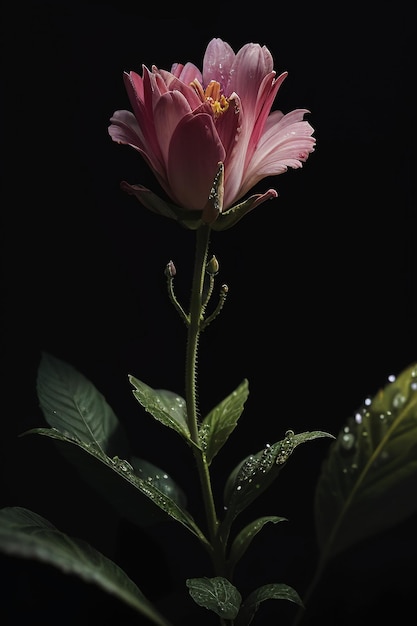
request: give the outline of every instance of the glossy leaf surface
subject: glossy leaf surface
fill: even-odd
[[[190,594],[193,599],[198,605],[210,610],[218,615],[223,619],[233,620],[238,613],[242,598],[239,592],[226,578],[220,577],[208,578],[199,578],[187,579],[186,583]]]
[[[200,438],[203,444],[209,466],[213,459],[225,443],[237,424],[238,420],[241,415],[249,393],[248,386],[248,381],[244,380],[239,387],[216,406],[204,419],[200,427]]]
[[[140,590],[122,569],[112,561],[85,542],[79,539],[73,538],[60,531],[43,517],[27,509],[20,507],[6,507],[0,511],[0,549],[7,554],[18,557],[34,559],[56,567],[66,574],[77,575],[86,582],[95,584],[104,591],[113,595],[159,626],[170,626],[168,622],[147,599]]]
[[[317,484],[315,499],[315,514],[317,538],[323,559],[328,559],[355,544],[404,520],[417,510],[417,500],[415,496],[417,489],[417,364],[413,364],[378,392],[374,398],[368,398],[354,416],[349,419],[336,440],[331,445]]]
[[[267,584],[257,589],[249,595],[247,599],[243,602],[238,616],[235,622],[235,626],[249,626],[252,622],[255,615],[261,603],[267,600],[286,600],[294,603],[302,607],[303,605],[302,601],[296,590],[285,584],[279,583],[281,584]]]
[[[259,518],[245,526],[237,535],[233,541],[231,547],[228,561],[229,567],[229,576],[233,573],[234,568],[237,563],[242,557],[252,542],[255,537],[267,523],[273,523],[275,524],[282,521],[286,521],[287,518],[275,516],[268,516]]]
[[[104,397],[84,375],[71,365],[45,352],[41,356],[37,374],[37,392],[39,403],[46,421],[50,426],[111,456],[116,454],[125,458],[130,456],[130,446],[126,435],[118,419]]]
[[[94,446],[90,446],[67,436],[54,429],[34,429],[27,432],[47,436],[56,440],[58,444],[64,447],[66,455],[73,459],[74,463],[85,471],[86,479],[96,486],[127,518],[140,526],[144,526],[171,518],[180,523],[205,543],[206,539],[190,515],[182,506],[185,499],[182,492],[178,490],[174,484],[169,482],[165,486],[160,477],[160,470],[150,464],[143,465],[139,459],[131,459],[137,469],[128,461],[117,456],[111,458],[97,451]],[[167,495],[170,490],[172,495]],[[159,475],[159,481],[155,480]],[[179,502],[174,500],[173,495]]]
[[[166,426],[176,431],[188,442],[190,442],[190,435],[187,422],[186,404],[185,399],[172,391],[160,389],[154,389],[130,374],[129,380],[134,387],[133,393],[135,397],[145,410],[155,418]]]
[[[69,364],[47,353],[43,353],[39,364],[37,380],[37,392],[42,411],[51,429],[33,429],[29,432],[48,436],[55,440],[55,444],[60,453],[75,467],[82,478],[101,494],[124,517],[142,527],[167,519],[167,515],[184,522],[189,516],[181,513],[187,502],[182,491],[164,471],[143,460],[131,456],[130,447],[127,437],[118,419],[104,397],[86,377]],[[125,478],[134,469],[137,479],[135,486]],[[156,492],[151,491],[156,487]]]
[[[274,482],[283,466],[287,461],[297,446],[308,441],[323,437],[334,437],[328,433],[321,431],[309,431],[297,434],[292,431],[287,431],[284,439],[266,447],[257,453],[249,456],[233,470],[227,481],[224,493],[224,500],[226,511],[225,518],[221,525],[221,532],[223,541],[227,541],[231,525],[235,518]]]

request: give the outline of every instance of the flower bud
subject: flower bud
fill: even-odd
[[[176,269],[174,264],[172,260],[170,260],[167,264],[165,268],[165,275],[169,278],[173,278],[176,274]]]
[[[213,255],[209,262],[208,262],[206,266],[206,270],[209,275],[214,276],[218,273],[219,269],[219,264],[216,257]]]

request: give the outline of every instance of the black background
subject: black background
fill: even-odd
[[[250,394],[238,427],[213,467],[216,490],[240,458],[282,437],[286,429],[338,431],[363,400],[417,359],[416,164],[414,2],[402,0],[395,3],[350,3],[320,10],[314,2],[255,9],[203,6],[183,15],[166,13],[156,5],[146,15],[128,4],[20,3],[3,10],[3,186],[2,219],[3,285],[2,504],[25,506],[45,516],[65,532],[83,538],[120,564],[176,624],[204,623],[182,586],[185,577],[209,575],[204,558],[181,529],[167,527],[141,532],[117,516],[55,451],[49,440],[17,437],[25,429],[45,424],[34,389],[40,353],[45,350],[75,366],[98,387],[128,430],[136,454],[163,468],[189,492],[194,509],[196,489],[192,458],[176,436],[141,412],[126,377],[131,373],[151,386],[183,393],[185,328],[168,302],[163,271],[170,258],[177,265],[176,292],[187,306],[194,249],[194,233],[151,213],[119,189],[121,179],[159,190],[153,177],[135,150],[114,144],[106,132],[115,109],[130,108],[122,79],[123,70],[141,71],[142,64],[169,69],[173,61],[200,63],[211,37],[224,38],[236,50],[249,41],[265,44],[272,51],[277,72],[289,72],[272,108],[306,108],[318,143],[304,168],[259,183],[257,192],[276,187],[280,197],[259,207],[231,230],[212,234],[211,251],[220,261],[219,281],[230,286],[224,311],[201,338],[199,365],[200,406],[203,414],[248,378]],[[304,624],[367,624],[378,616],[400,620],[408,614],[417,588],[415,518],[347,553],[329,567]],[[319,440],[300,448],[271,492],[254,507],[260,515],[283,515],[290,521],[262,532],[242,566],[242,586],[284,581],[303,593],[313,573],[316,552],[313,524],[313,493],[329,441]],[[46,566],[4,557],[7,625],[20,616],[47,624],[139,623],[135,613],[105,593]],[[289,623],[295,608],[271,602],[260,610],[254,623]],[[178,588],[184,596],[178,606],[170,594]]]

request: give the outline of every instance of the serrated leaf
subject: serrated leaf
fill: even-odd
[[[147,471],[143,472],[142,477],[136,473],[131,463],[116,456],[112,458],[102,454],[94,447],[66,436],[54,429],[34,429],[28,432],[51,437],[67,447],[66,454],[72,449],[72,454],[78,454],[77,464],[84,469],[86,478],[96,477],[94,483],[103,494],[107,496],[116,508],[130,520],[143,527],[148,526],[153,523],[171,518],[180,523],[200,539],[203,544],[208,545],[207,540],[189,513],[164,491],[157,487],[153,480],[149,480]],[[176,494],[176,490],[172,485],[172,492]],[[160,481],[159,486],[164,483]]]
[[[267,446],[256,454],[250,455],[233,470],[226,483],[224,494],[226,513],[225,518],[221,525],[221,531],[223,542],[227,541],[231,525],[236,517],[267,489],[277,477],[282,468],[297,446],[308,441],[323,437],[335,438],[331,434],[321,431],[309,431],[297,434],[291,430],[287,430],[284,439]]]
[[[56,567],[66,574],[77,575],[86,582],[95,584],[104,591],[113,595],[159,626],[170,626],[169,622],[163,617],[122,569],[109,559],[91,546],[85,541],[71,537],[60,531],[46,519],[27,509],[20,507],[7,507],[0,510],[0,549],[9,555],[25,558],[31,558]]]
[[[205,577],[201,578],[186,579],[186,583],[190,594],[194,601],[199,605],[214,612],[223,619],[228,619],[233,620],[238,613],[242,598],[239,592],[226,578],[220,577],[209,578]]]
[[[236,426],[239,418],[243,411],[244,405],[248,396],[248,381],[244,380],[238,388],[216,406],[203,420],[199,430],[200,440],[204,442],[204,448],[208,465],[210,465],[213,459],[227,440],[229,436]]]
[[[158,389],[154,389],[133,376],[129,374],[129,380],[134,387],[133,394],[138,401],[146,411],[163,424],[179,433],[188,443],[192,443],[187,422],[186,400],[172,391]]]
[[[250,523],[239,532],[233,541],[231,546],[229,558],[228,559],[229,574],[230,578],[237,563],[242,557],[255,537],[267,523],[277,523],[282,521],[286,521],[286,518],[277,516],[265,516]]]
[[[128,440],[115,414],[102,395],[87,378],[71,366],[47,353],[43,353],[38,370],[37,388],[40,404],[47,422],[51,425],[52,429],[33,429],[27,432],[46,435],[54,439],[58,450],[75,467],[84,480],[108,500],[121,515],[141,527],[145,527],[167,519],[167,512],[154,504],[147,498],[142,498],[142,505],[138,507],[138,490],[126,487],[126,481],[121,481],[114,472],[108,470],[123,467],[134,466],[136,473],[148,486],[150,481],[162,493],[182,509],[187,505],[184,493],[164,471],[148,462],[131,456]],[[118,465],[115,461],[109,464],[109,459],[119,459]],[[101,465],[97,460],[104,461]],[[67,443],[77,444],[72,446]]]
[[[118,419],[104,397],[86,377],[69,364],[43,351],[38,369],[36,386],[40,407],[48,424],[54,428],[89,445],[94,445],[97,449],[110,456],[117,454],[124,457],[130,456],[130,446],[126,435]]]
[[[380,390],[373,399],[368,399],[355,415],[349,419],[336,440],[331,445],[317,484],[315,496],[315,518],[317,538],[323,560],[330,558],[363,540],[387,529],[404,520],[417,510],[417,501],[414,495],[417,489],[417,363],[407,368],[393,381]]]
[[[261,602],[268,600],[285,600],[293,602],[302,607],[303,605],[302,601],[298,593],[290,586],[283,584],[267,584],[260,587],[250,594],[247,599],[243,602],[235,623],[236,626],[249,626],[252,622]]]

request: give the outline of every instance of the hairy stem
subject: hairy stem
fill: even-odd
[[[209,469],[204,452],[200,447],[199,434],[198,409],[197,372],[197,354],[205,304],[203,297],[204,280],[210,236],[210,226],[203,225],[196,230],[196,239],[195,260],[191,296],[187,341],[186,358],[185,389],[187,408],[187,420],[192,440],[196,445],[193,449],[201,486],[209,535],[213,549],[211,557],[217,575],[222,575],[224,568],[224,558],[217,541],[217,535],[218,521],[212,491]]]

